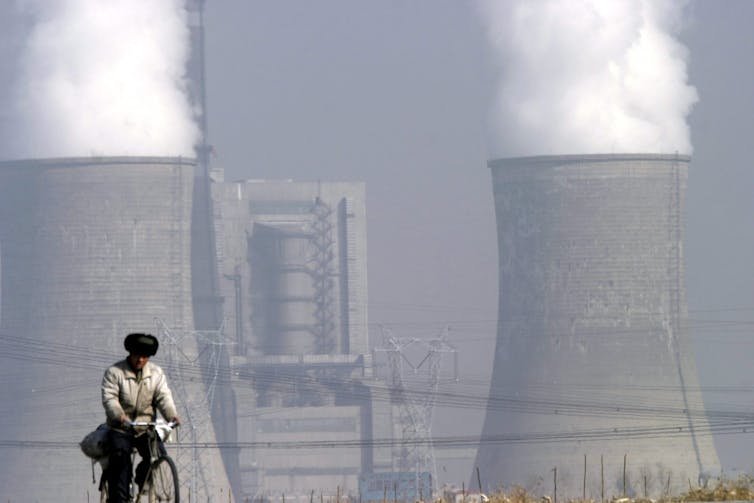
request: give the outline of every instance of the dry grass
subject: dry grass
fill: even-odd
[[[610,503],[675,503],[729,501],[754,501],[754,477],[745,475],[733,480],[722,480],[712,484],[706,488],[701,487],[691,488],[682,494],[659,499],[637,498],[624,498],[616,497],[606,501]],[[553,503],[551,497],[536,497],[520,487],[515,486],[507,491],[500,491],[489,495],[489,503]],[[589,500],[585,502],[580,499],[571,499],[565,503],[602,503],[598,501]]]
[[[754,500],[754,478],[748,475],[744,475],[734,480],[722,480],[713,487],[705,488],[693,488],[688,491],[677,498],[673,498],[673,502],[712,501]]]

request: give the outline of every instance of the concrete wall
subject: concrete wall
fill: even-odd
[[[174,158],[84,158],[0,163],[0,241],[2,245],[2,340],[0,405],[1,439],[28,442],[41,439],[67,443],[60,446],[3,450],[5,470],[0,470],[0,494],[14,498],[22,494],[25,501],[84,501],[87,489],[93,491],[90,464],[71,442],[76,442],[105,419],[99,395],[99,384],[106,366],[124,357],[123,338],[128,331],[156,331],[154,316],[173,326],[192,329],[189,253],[193,160]],[[164,364],[163,354],[156,355],[155,362]]]
[[[307,501],[312,490],[317,494],[331,495],[339,487],[353,489],[358,487],[358,478],[361,468],[361,450],[359,444],[362,438],[361,427],[361,408],[354,406],[331,406],[327,407],[287,408],[258,408],[255,424],[257,442],[270,442],[274,445],[286,444],[292,447],[279,449],[259,448],[257,457],[264,482],[261,491],[274,497],[285,493],[287,498],[297,495]],[[311,442],[353,442],[353,447],[322,447],[296,448],[297,444]]]
[[[604,456],[606,495],[621,493],[623,458],[628,457],[628,486],[643,491],[643,476],[650,478],[650,496],[658,496],[666,485],[686,487],[689,479],[695,482],[700,471],[719,472],[719,463],[709,430],[687,333],[687,313],[683,275],[683,206],[689,158],[680,156],[640,155],[594,155],[490,160],[497,217],[499,252],[499,313],[498,336],[490,398],[477,462],[490,484],[516,484],[552,493],[554,467],[558,467],[558,495],[582,495],[584,455],[587,459],[587,496],[601,496],[600,456]]]

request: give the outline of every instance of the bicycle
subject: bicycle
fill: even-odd
[[[176,424],[171,422],[167,423],[163,421],[151,422],[141,421],[137,422],[129,422],[128,427],[146,427],[150,457],[150,462],[144,486],[140,491],[136,491],[132,474],[131,479],[131,495],[130,502],[135,503],[140,503],[142,495],[147,494],[149,503],[179,503],[179,483],[176,465],[170,456],[161,452],[160,447],[160,442],[168,437]],[[106,503],[108,498],[107,467],[104,466],[100,478],[99,489],[101,503]],[[135,448],[131,456],[136,457]]]

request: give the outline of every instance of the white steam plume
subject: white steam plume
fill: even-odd
[[[682,3],[664,0],[480,0],[479,8],[500,65],[501,79],[491,116],[490,145],[494,157],[551,154],[616,153],[636,152],[659,153],[691,153],[692,148],[686,119],[697,99],[696,89],[687,84],[687,49],[674,38],[681,26]]]
[[[8,159],[75,156],[144,155],[193,156],[198,133],[187,94],[186,65],[190,52],[190,37],[183,0],[23,0],[18,2],[15,14],[29,24],[19,55],[15,81],[5,101],[10,103],[3,120],[1,156]]]

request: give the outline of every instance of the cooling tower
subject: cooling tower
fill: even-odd
[[[0,163],[0,235],[2,291],[0,371],[3,385],[0,404],[3,468],[0,472],[0,494],[17,501],[87,501],[87,491],[96,494],[89,463],[74,444],[105,419],[98,388],[105,367],[125,355],[121,340],[130,331],[156,332],[155,316],[179,331],[193,329],[190,263],[191,198],[195,161],[178,158],[121,158],[78,158]],[[154,359],[164,366],[165,350]]]
[[[520,485],[537,492],[552,494],[556,482],[558,497],[581,497],[586,486],[586,497],[600,498],[604,481],[604,497],[625,493],[657,497],[667,491],[697,483],[700,473],[718,473],[719,464],[705,412],[688,335],[683,262],[683,210],[689,158],[682,156],[620,154],[515,158],[490,161],[497,220],[499,251],[499,315],[496,354],[487,413],[476,464],[489,484]]]

